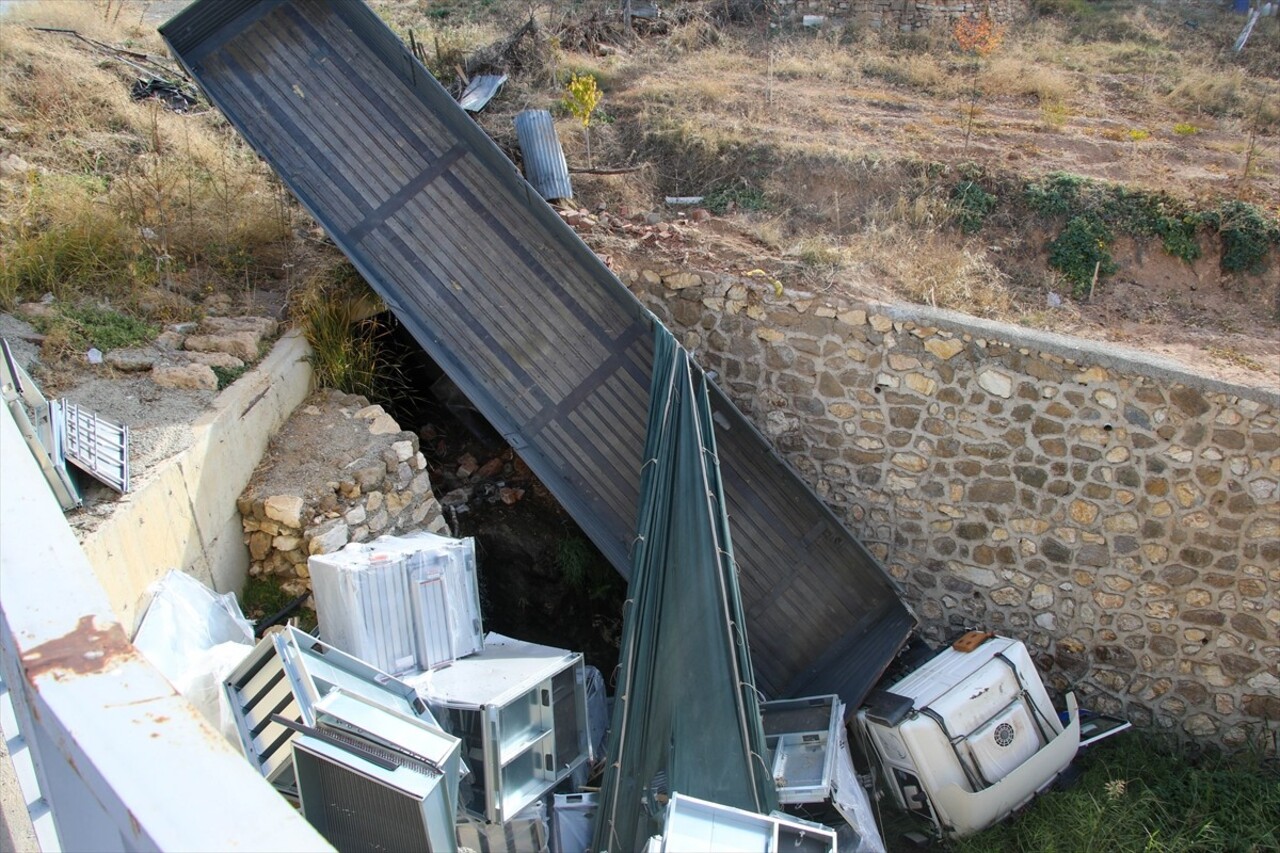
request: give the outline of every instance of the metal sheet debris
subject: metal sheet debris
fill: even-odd
[[[512,639],[490,632],[481,653],[456,661],[452,666],[411,680],[447,729],[463,739],[468,755],[474,759],[471,796],[463,795],[461,804],[479,819],[492,823],[505,823],[530,804],[547,794],[588,759],[588,741],[583,658],[582,654]]]
[[[551,114],[545,110],[527,110],[518,114],[514,120],[518,143],[523,154],[525,177],[542,198],[549,201],[572,198],[573,194],[567,163]]]
[[[291,626],[265,637],[224,683],[244,752],[268,781],[284,792],[297,794],[289,743],[297,733],[289,724],[315,726],[317,703],[335,687],[405,715],[412,716],[438,726],[428,707],[419,699],[413,687]]]
[[[660,853],[740,853],[745,850],[769,853],[835,853],[837,846],[836,832],[828,827],[779,812],[763,815],[687,796],[677,792],[672,797],[666,808]]]
[[[315,706],[316,722],[292,739],[292,752],[301,809],[308,820],[338,850],[425,850],[449,853],[456,848],[455,819],[461,763],[461,740],[420,719],[396,713],[337,688]]]
[[[498,75],[487,74],[474,76],[467,85],[458,100],[459,105],[465,110],[472,113],[479,112],[484,109],[508,79],[508,75],[504,74]]]
[[[319,618],[327,642],[389,673],[399,675],[431,670],[481,650],[484,644],[480,607],[474,538],[456,539],[420,531],[402,536],[381,536],[369,543],[353,543],[334,553],[310,556],[308,563]]]
[[[14,357],[7,340],[0,339],[0,350],[4,358],[0,361],[0,393],[29,449],[39,466],[49,486],[65,512],[81,505],[81,496],[66,468],[62,442],[62,415],[59,407],[45,398],[32,379]]]
[[[127,493],[130,488],[129,443],[130,431],[128,425],[115,423],[92,412],[85,411],[71,401],[64,399],[59,402],[63,420],[63,446],[66,459],[88,474],[121,493]]]

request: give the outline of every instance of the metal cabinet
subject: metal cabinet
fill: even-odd
[[[530,803],[547,793],[587,760],[589,751],[583,655],[490,634],[483,651],[414,681],[447,729],[462,739],[474,777],[471,796],[463,795],[463,806],[489,822],[502,824]]]
[[[474,539],[452,539],[423,531],[403,536],[384,536],[367,543],[355,543],[330,554],[310,556],[308,563],[321,629],[326,641],[386,672],[399,676],[433,669],[479,651],[483,645]]]

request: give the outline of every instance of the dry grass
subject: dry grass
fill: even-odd
[[[864,56],[861,69],[865,75],[933,95],[943,95],[955,92],[954,77],[937,57],[929,54],[917,54],[895,55]]]
[[[26,22],[74,28],[106,43],[150,47],[149,36],[137,29],[142,4],[40,2],[19,6],[22,18],[0,23],[0,129],[4,152],[27,166],[12,165],[0,179],[0,207],[4,214],[0,301],[8,304],[52,291],[61,298],[117,296],[142,305],[164,303],[143,296],[154,285],[181,286],[184,271],[198,265],[244,286],[281,272],[285,240],[290,237],[290,218],[281,192],[275,188],[266,169],[215,112],[179,116],[154,101],[133,102],[128,91],[135,72],[71,38],[27,29]]]
[[[992,95],[1002,95],[1034,98],[1038,104],[1061,104],[1071,101],[1077,87],[1069,73],[1060,69],[1039,64],[1022,56],[1002,55],[994,58],[980,76],[980,85],[983,91]]]
[[[1008,317],[1014,304],[1007,285],[1007,278],[980,247],[961,247],[940,236],[916,231],[890,229],[869,233],[859,252],[865,264],[898,282],[899,293],[914,302],[963,312],[978,317]]]
[[[1166,100],[1174,108],[1188,113],[1221,116],[1237,113],[1242,105],[1245,88],[1245,76],[1240,69],[1217,69],[1211,68],[1189,68],[1168,93]]]

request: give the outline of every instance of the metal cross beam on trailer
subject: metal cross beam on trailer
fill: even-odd
[[[518,171],[369,8],[357,0],[198,0],[160,30],[170,46],[211,99],[282,178],[430,355],[509,442],[620,572],[627,574],[636,518],[656,320],[521,177]],[[718,388],[711,389],[720,461],[758,687],[771,697],[837,692],[854,709],[907,638],[914,622],[884,570]]]

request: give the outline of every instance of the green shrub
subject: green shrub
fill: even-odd
[[[985,192],[974,180],[965,180],[955,186],[952,190],[950,198],[957,222],[964,233],[975,233],[981,229],[988,215],[994,210],[997,199],[995,195]]]
[[[1261,273],[1265,268],[1267,255],[1273,246],[1280,246],[1280,220],[1271,216],[1256,206],[1239,200],[1228,200],[1207,217],[1219,232],[1222,244],[1221,270],[1230,273]]]
[[[1073,286],[1073,293],[1078,299],[1088,295],[1096,270],[1099,278],[1113,274],[1118,269],[1110,252],[1110,245],[1114,238],[1113,233],[1101,219],[1092,215],[1080,215],[1070,219],[1058,237],[1049,245],[1050,253],[1049,262],[1052,267],[1060,271]]]
[[[704,197],[703,203],[706,208],[717,215],[722,215],[732,209],[751,211],[760,211],[767,210],[769,206],[763,192],[756,187],[743,185],[722,186],[708,193]]]

